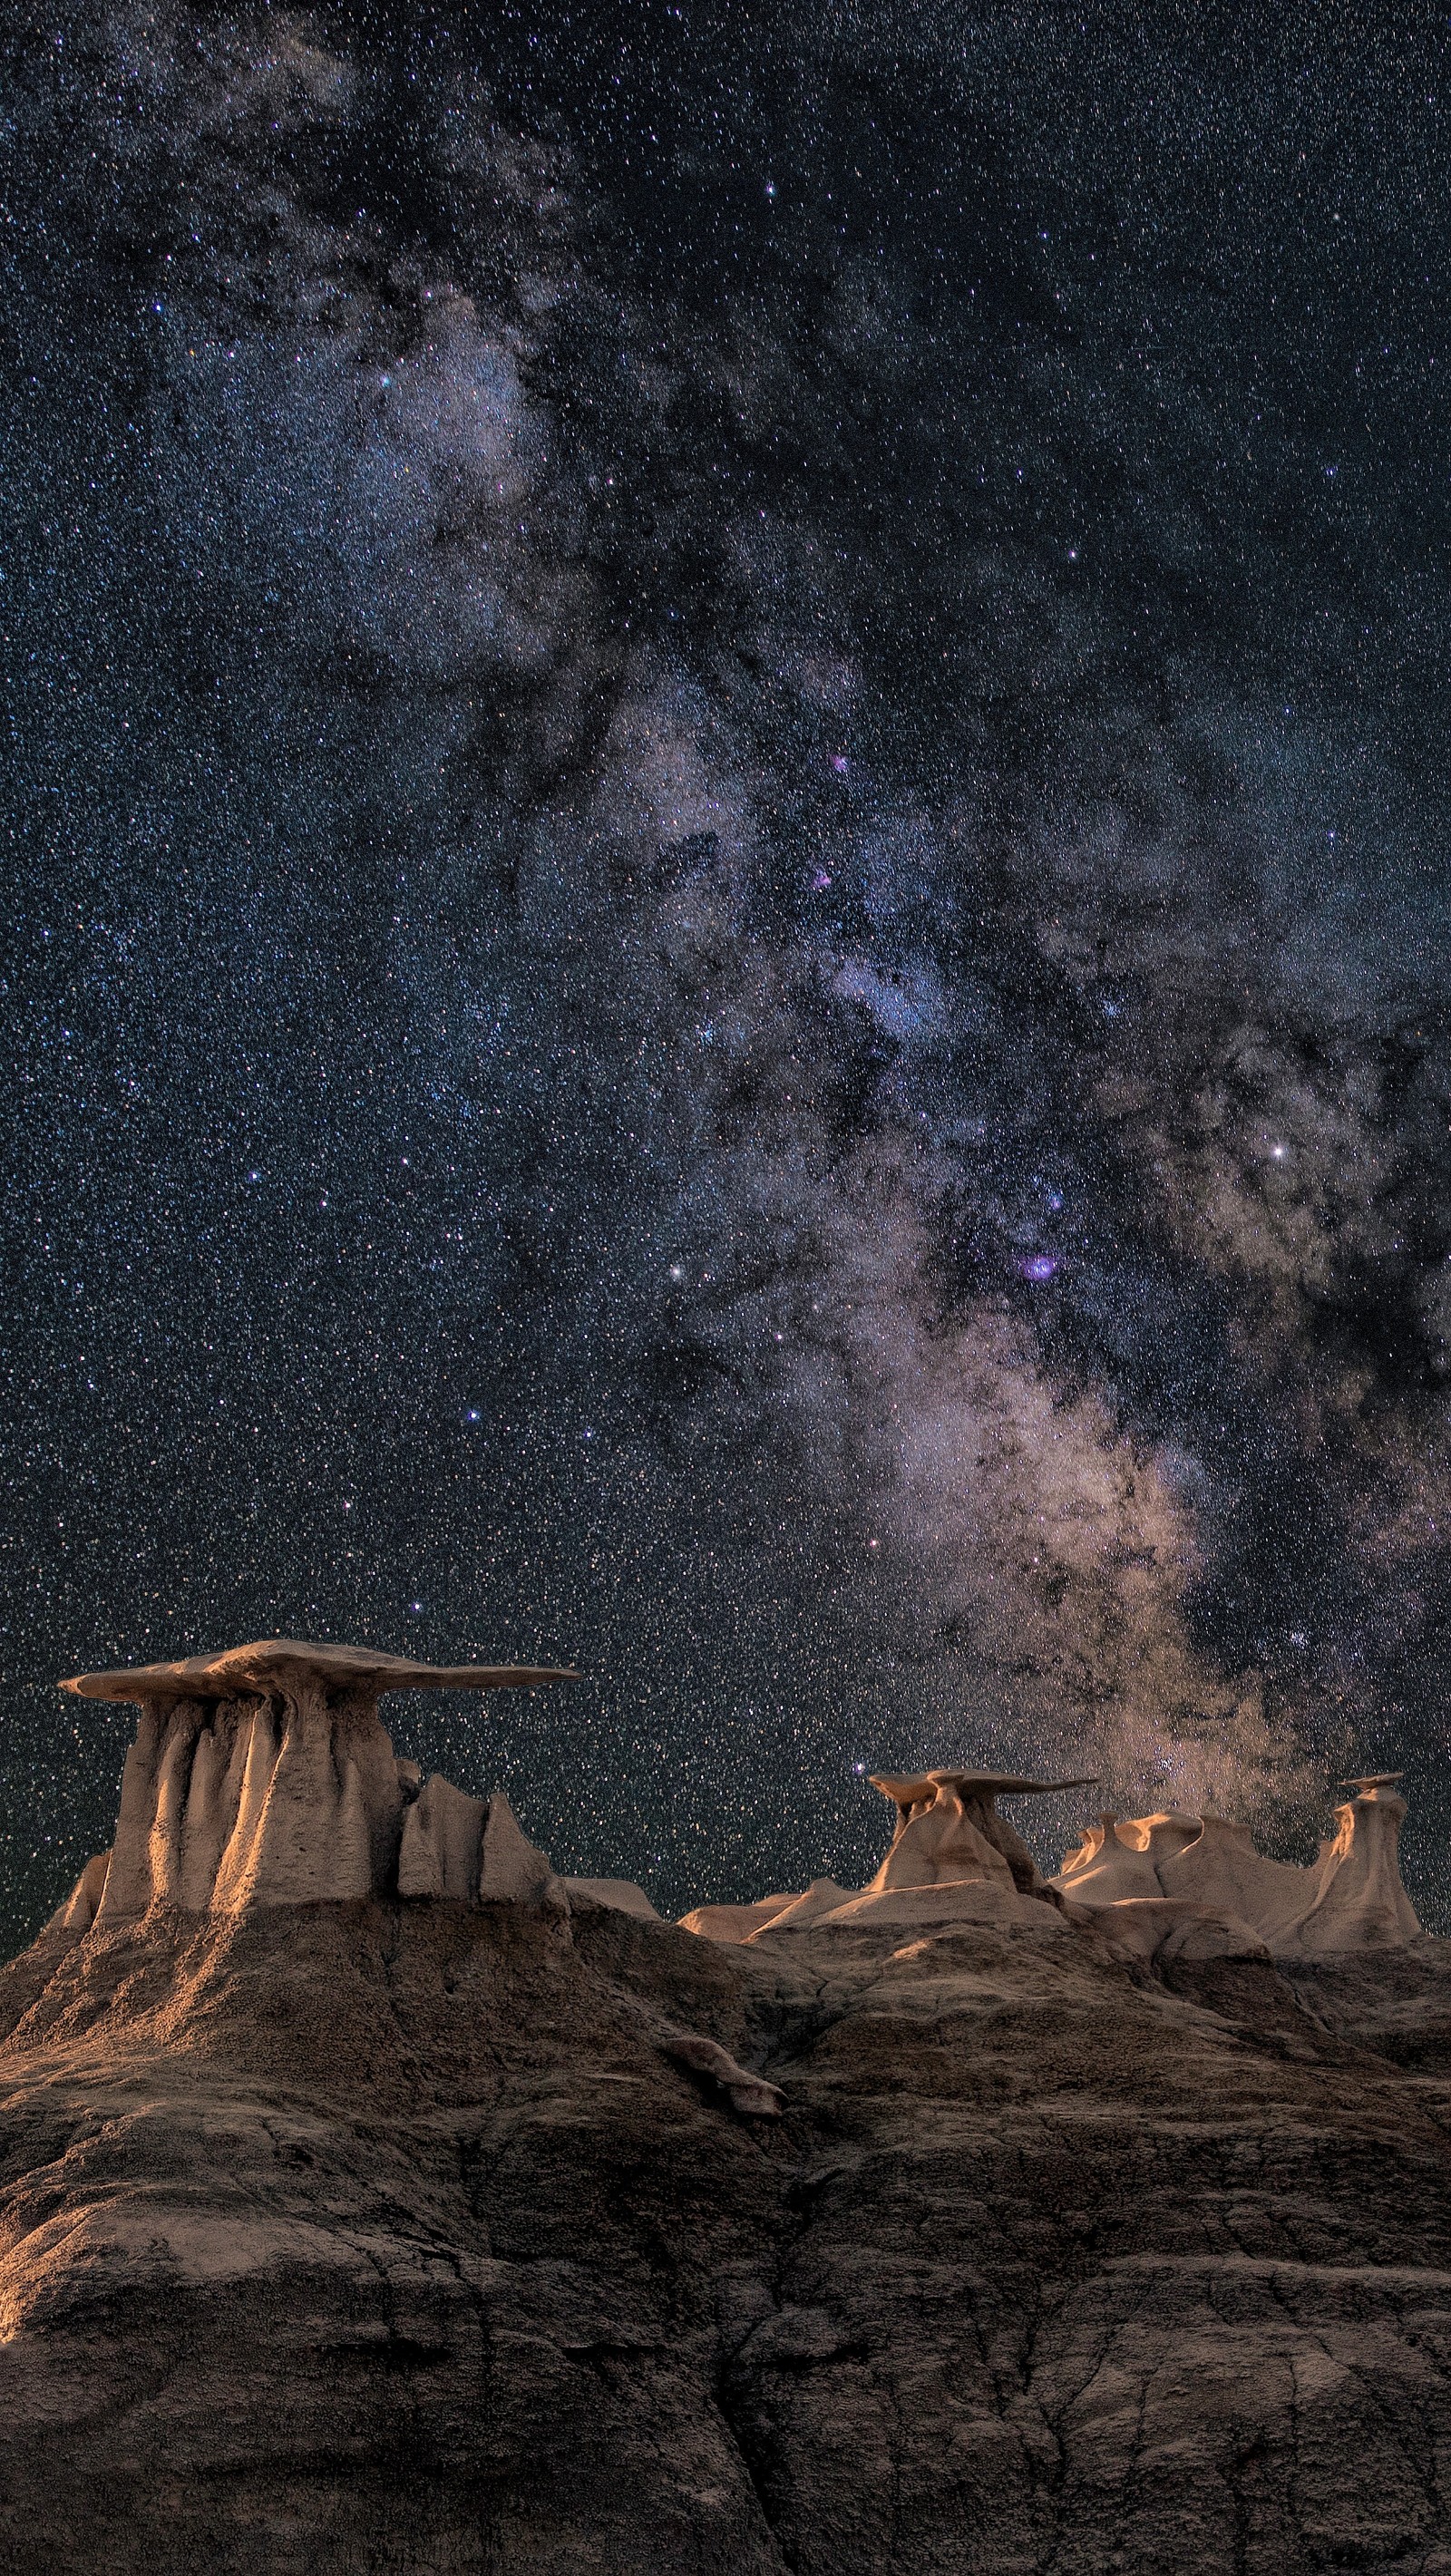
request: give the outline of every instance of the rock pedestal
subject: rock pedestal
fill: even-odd
[[[752,1906],[705,1906],[683,1917],[684,1927],[711,1939],[744,1946],[783,1933],[827,1928],[862,1929],[874,1925],[925,1928],[955,1921],[989,1922],[1048,1934],[1062,1927],[1044,1899],[1045,1885],[1030,1850],[995,1806],[1000,1795],[1038,1795],[1091,1783],[1081,1779],[1045,1782],[989,1772],[942,1770],[919,1775],[872,1775],[872,1782],[897,1808],[894,1837],[880,1868],[865,1890],[846,1890],[827,1877],[816,1881],[801,1895],[773,1895]]]
[[[1421,1927],[1399,1873],[1400,1830],[1408,1810],[1395,1785],[1401,1775],[1394,1774],[1346,1782],[1357,1794],[1336,1810],[1337,1832],[1323,1844],[1311,1874],[1316,1883],[1313,1901],[1292,1927],[1297,1948],[1306,1955],[1329,1954],[1350,1948],[1398,1948],[1421,1936]]]
[[[897,1807],[897,1823],[890,1848],[871,1885],[872,1892],[984,1878],[1024,1894],[1037,1894],[1045,1883],[1025,1842],[996,1808],[999,1795],[1041,1795],[1093,1784],[1087,1777],[1048,1782],[986,1772],[942,1769],[914,1776],[871,1775],[873,1785]]]
[[[201,1914],[389,1894],[456,1898],[541,1897],[555,1878],[547,1858],[525,1840],[502,1793],[473,1799],[436,1774],[420,1790],[416,1765],[399,1761],[377,1711],[383,1692],[406,1688],[521,1688],[574,1677],[570,1672],[530,1667],[437,1667],[363,1649],[275,1638],[162,1666],[76,1676],[61,1685],[76,1696],[140,1703],[140,1722],[124,1771],[115,1845],[90,1862],[50,1929],[74,1932],[136,1920],[156,1901]]]

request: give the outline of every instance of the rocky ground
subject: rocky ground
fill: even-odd
[[[9,2570],[272,2576],[782,2576],[1031,2576],[1356,2570],[1451,2576],[1451,1944],[1284,1975],[1256,1961],[1155,1973],[1043,1909],[1043,1930],[962,1926],[925,1938],[835,1930],[730,1949],[612,1911],[377,1901],[200,1920],[156,1908],[139,1927],[37,1946],[0,1976],[0,2533]],[[783,2117],[750,2116],[669,2050],[682,2031],[710,2038],[782,2089]]]

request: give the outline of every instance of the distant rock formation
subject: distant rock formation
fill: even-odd
[[[773,1895],[753,1905],[698,1907],[682,1919],[684,1929],[730,1945],[743,1945],[785,1932],[878,1925],[909,1928],[963,1921],[1025,1923],[1035,1931],[1063,1928],[1030,1850],[995,1806],[1001,1794],[1040,1795],[1093,1783],[1083,1779],[1043,1782],[997,1773],[943,1769],[920,1775],[872,1775],[873,1783],[897,1810],[894,1837],[881,1866],[866,1889],[848,1890],[830,1879],[816,1880],[801,1896]]]
[[[1338,1829],[1309,1870],[1269,1859],[1255,1851],[1248,1828],[1223,1819],[1167,1812],[1123,1823],[1104,1815],[1055,1877],[1045,1882],[1026,1844],[996,1808],[999,1796],[1044,1794],[1093,1784],[1084,1779],[1047,1782],[984,1772],[941,1769],[917,1775],[872,1775],[873,1783],[897,1808],[896,1830],[883,1863],[866,1889],[853,1892],[824,1877],[799,1895],[774,1894],[748,1906],[704,1905],[683,1916],[681,1928],[731,1946],[756,1945],[788,1932],[895,1925],[906,1929],[972,1921],[1045,1931],[1045,1908],[1058,1908],[1054,1929],[1097,1928],[1135,1955],[1170,1963],[1404,1947],[1422,1932],[1399,1876],[1398,1839],[1406,1804],[1392,1792],[1399,1773],[1351,1781],[1356,1797],[1337,1811]]]
[[[279,1906],[384,1896],[463,1903],[515,1902],[558,1912],[589,1904],[659,1920],[642,1888],[619,1879],[562,1878],[522,1831],[502,1790],[482,1799],[397,1757],[377,1711],[388,1689],[532,1687],[574,1675],[536,1667],[437,1667],[361,1648],[275,1638],[163,1665],[75,1676],[61,1687],[78,1696],[139,1703],[140,1724],[124,1770],[115,1846],[91,1859],[45,1931],[69,1937],[138,1921],[158,1902],[192,1914],[242,1915]],[[1398,1836],[1406,1810],[1394,1773],[1358,1778],[1314,1864],[1305,1869],[1258,1854],[1247,1828],[1222,1818],[1165,1812],[1123,1822],[1104,1814],[1052,1880],[1045,1881],[1026,1843],[997,1809],[1000,1797],[1057,1793],[1094,1784],[943,1767],[915,1775],[871,1775],[896,1812],[891,1845],[868,1887],[852,1890],[827,1877],[749,1905],[704,1905],[683,1916],[683,1929],[726,1946],[747,1946],[810,1930],[924,1929],[971,1921],[1051,1935],[1093,1928],[1144,1959],[1198,1961],[1404,1948],[1422,1932],[1399,1875]]]
[[[1046,1782],[1011,1775],[941,1769],[917,1776],[871,1775],[873,1785],[897,1807],[897,1823],[888,1853],[871,1884],[871,1892],[957,1882],[983,1877],[1024,1894],[1040,1894],[1045,1883],[1026,1844],[996,1808],[1000,1795],[1042,1795],[1095,1784],[1090,1776]]]
[[[1399,1870],[1399,1831],[1407,1811],[1396,1773],[1364,1776],[1344,1783],[1356,1794],[1336,1810],[1337,1832],[1325,1841],[1309,1868],[1272,1860],[1255,1851],[1248,1827],[1217,1816],[1167,1812],[1122,1822],[1105,1813],[1051,1883],[1072,1904],[1108,1912],[1115,1936],[1137,1932],[1134,1908],[1192,1907],[1247,1931],[1274,1957],[1328,1955],[1363,1949],[1402,1949],[1422,1934]]]
[[[238,1914],[300,1902],[355,1900],[375,1895],[569,1905],[571,1885],[581,1899],[653,1916],[648,1897],[629,1881],[559,1879],[546,1856],[525,1838],[502,1791],[480,1799],[396,1756],[377,1711],[383,1692],[407,1688],[520,1688],[574,1677],[572,1672],[533,1667],[437,1667],[367,1649],[274,1638],[169,1664],[76,1676],[60,1685],[77,1696],[140,1704],[140,1723],[125,1766],[115,1845],[91,1860],[46,1931],[76,1934],[138,1920],[158,1901],[191,1913]]]

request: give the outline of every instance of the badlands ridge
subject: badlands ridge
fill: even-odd
[[[868,1889],[831,1882],[664,1922],[630,1883],[557,1876],[508,1808],[396,1759],[377,1705],[395,1687],[529,1687],[565,1677],[532,1668],[429,1668],[388,1656],[279,1639],[138,1672],[79,1676],[67,1689],[141,1705],[114,1841],[0,1984],[0,2559],[25,2575],[195,2576],[906,2576],[1451,2575],[1451,1947],[1422,1933],[1398,1875],[1395,1781],[1359,1780],[1309,1869],[1271,1861],[1221,1818],[1100,1818],[1048,1881],[998,1802],[1087,1787],[958,1770],[880,1777],[893,1837]]]

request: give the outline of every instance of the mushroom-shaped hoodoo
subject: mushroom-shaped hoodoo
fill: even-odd
[[[1360,1776],[1343,1784],[1356,1794],[1336,1810],[1336,1828],[1308,1867],[1270,1858],[1256,1849],[1248,1826],[1217,1815],[1163,1812],[1122,1822],[1105,1815],[1051,1883],[1066,1899],[1106,1913],[1108,1930],[1128,1934],[1125,1907],[1172,1903],[1194,1915],[1241,1926],[1278,1956],[1333,1954],[1356,1949],[1403,1947],[1421,1937],[1421,1928],[1400,1876],[1398,1846],[1407,1804],[1396,1792],[1401,1773]]]
[[[141,1668],[79,1674],[60,1685],[75,1696],[140,1704],[140,1723],[124,1770],[116,1840],[94,1901],[79,1888],[62,1913],[73,1930],[79,1905],[102,1927],[138,1917],[158,1899],[197,1912],[363,1897],[392,1890],[412,1874],[426,1893],[487,1894],[490,1863],[511,1895],[551,1879],[548,1863],[525,1842],[500,1796],[486,1803],[432,1781],[417,1800],[421,1823],[408,1835],[412,1765],[400,1764],[378,1715],[378,1699],[389,1690],[522,1688],[577,1677],[568,1669],[498,1665],[437,1666],[372,1649],[280,1637]]]
[[[898,1807],[897,1822],[891,1846],[870,1886],[874,1889],[921,1887],[951,1881],[988,1878],[1027,1895],[1039,1892],[1045,1884],[1027,1844],[997,1811],[996,1798],[1005,1795],[1042,1795],[1095,1784],[1090,1777],[1047,1781],[984,1771],[938,1769],[919,1775],[870,1774],[873,1784]]]

